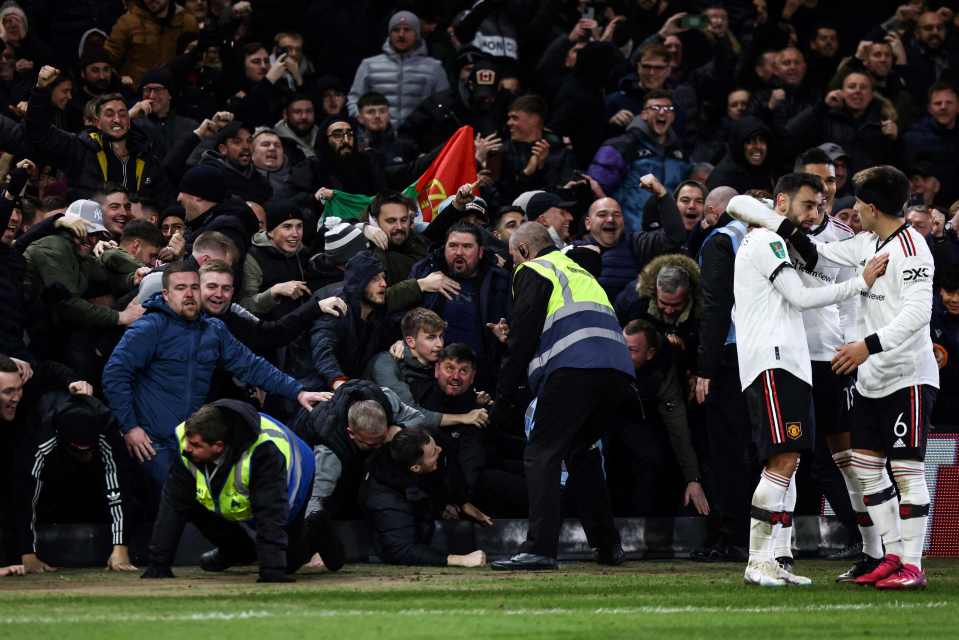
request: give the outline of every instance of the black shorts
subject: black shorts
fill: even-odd
[[[924,460],[931,415],[934,407],[937,390],[929,385],[918,385],[901,389],[881,398],[867,398],[857,392],[855,397],[852,445],[854,449],[883,451],[889,459]]]
[[[852,428],[851,410],[853,399],[854,382],[851,377],[834,373],[829,362],[812,361],[812,392],[815,414],[815,429],[821,435],[829,435],[850,432]]]
[[[811,450],[815,441],[815,427],[811,406],[811,386],[783,369],[771,369],[762,372],[746,389],[745,393],[752,429],[753,439],[760,461],[764,462],[775,454]]]

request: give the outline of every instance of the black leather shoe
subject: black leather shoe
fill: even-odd
[[[231,566],[222,555],[219,550],[219,547],[202,554],[200,561],[200,566],[202,570],[210,572],[221,572],[226,570]]]
[[[690,555],[690,560],[697,562],[713,563],[718,562],[724,562],[729,561],[724,549],[717,547],[710,547],[699,550],[693,550]]]
[[[489,566],[494,570],[510,571],[525,570],[553,570],[558,569],[557,559],[542,555],[525,553],[520,553],[507,560],[503,560],[492,562]]]
[[[598,564],[610,566],[621,566],[626,560],[626,555],[620,544],[614,547],[603,549],[604,548],[597,549],[594,554],[594,559]]]

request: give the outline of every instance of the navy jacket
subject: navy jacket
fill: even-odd
[[[103,385],[106,396],[124,434],[137,425],[143,428],[153,440],[172,445],[176,443],[175,428],[206,402],[214,371],[219,363],[242,382],[262,388],[271,393],[294,399],[302,389],[301,385],[252,352],[235,338],[221,321],[201,313],[194,322],[188,322],[173,311],[158,292],[144,303],[147,313],[129,327],[114,350],[103,372]]]

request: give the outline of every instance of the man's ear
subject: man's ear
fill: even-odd
[[[415,338],[411,336],[404,336],[404,344],[412,350],[415,346]]]

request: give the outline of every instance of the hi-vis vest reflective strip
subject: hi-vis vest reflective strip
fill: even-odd
[[[528,375],[531,388],[536,390],[548,373],[559,368],[610,368],[622,370],[629,375],[633,373],[619,324],[605,291],[591,274],[561,252],[551,252],[541,257],[523,263],[519,268],[530,268],[553,284],[538,350],[528,367]]]
[[[97,133],[93,133],[89,136],[100,145],[100,149],[97,153],[97,160],[105,183],[109,182],[108,175],[108,162],[106,154],[103,148],[103,143],[101,135]],[[145,161],[139,158],[135,158],[135,169],[136,189],[140,190],[142,178],[145,166]]]
[[[241,522],[253,519],[249,490],[252,456],[256,448],[267,442],[273,442],[282,454],[286,463],[289,505],[292,507],[302,475],[301,453],[294,436],[287,428],[267,416],[260,414],[260,433],[258,438],[242,455],[230,471],[226,481],[217,498],[213,496],[206,477],[183,453],[186,443],[185,422],[177,426],[176,433],[180,444],[181,460],[196,481],[196,499],[201,505],[228,520]]]
[[[724,226],[717,229],[713,229],[707,236],[702,243],[698,257],[698,262],[701,270],[703,266],[703,249],[713,236],[717,234],[722,234],[729,237],[732,247],[734,256],[735,256],[748,230],[747,225],[737,220],[734,220]],[[730,325],[724,345],[736,344],[736,331],[732,318],[730,318]]]

